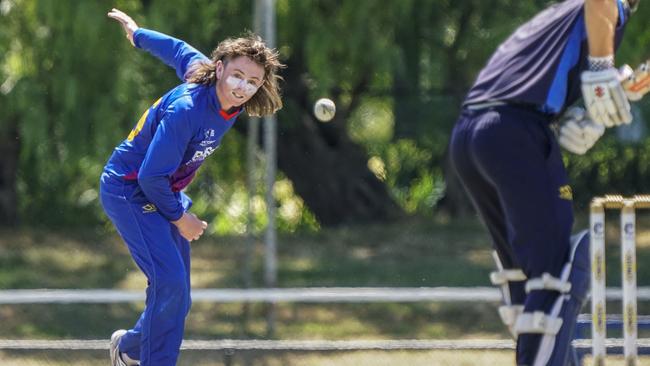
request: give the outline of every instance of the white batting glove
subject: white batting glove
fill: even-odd
[[[632,119],[631,107],[625,92],[621,84],[619,77],[619,72],[614,67],[599,71],[585,71],[581,74],[582,86],[582,90],[585,106],[592,120],[606,127],[611,127],[630,123]]]
[[[560,117],[559,124],[559,128],[557,135],[559,145],[568,151],[580,155],[585,154],[596,142],[604,133],[606,127],[601,124],[596,123],[589,118],[584,108],[577,107],[571,107]]]

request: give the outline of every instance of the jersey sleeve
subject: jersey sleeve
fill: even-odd
[[[185,82],[185,76],[191,64],[197,61],[209,61],[209,58],[184,41],[175,38],[162,33],[142,28],[138,28],[133,36],[134,43],[136,47],[144,50],[155,56],[169,66],[175,69],[178,77]]]
[[[183,207],[174,193],[170,184],[170,177],[180,166],[183,156],[192,137],[192,130],[188,107],[182,103],[175,102],[166,110],[150,144],[138,174],[138,182],[144,194],[157,208],[159,213],[171,221],[177,221],[183,214]]]
[[[624,26],[627,22],[630,14],[629,10],[626,6],[624,0],[617,0],[618,10],[618,16],[617,29],[619,29]]]

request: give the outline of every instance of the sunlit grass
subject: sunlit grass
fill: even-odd
[[[489,286],[488,274],[494,267],[487,233],[477,222],[449,222],[412,219],[406,221],[360,228],[344,227],[297,235],[281,235],[278,239],[279,276],[279,287],[306,286]],[[374,339],[503,339],[509,337],[497,316],[497,304],[453,303],[280,304],[275,305],[275,339],[329,339],[333,340]],[[112,233],[69,233],[21,230],[0,232],[0,286],[7,288],[112,288],[145,289],[146,279],[134,264],[120,238]],[[59,304],[0,306],[0,338],[87,339],[107,339],[114,328],[132,326],[144,304]],[[385,362],[392,365],[512,365],[512,351],[471,353],[467,352],[361,352],[314,354],[249,354],[250,365],[381,365]],[[226,304],[195,302],[186,322],[186,339],[267,339],[267,304]],[[236,288],[242,286],[244,250],[248,239],[240,236],[207,236],[192,244],[192,275],[194,287]],[[65,355],[34,353],[0,352],[1,365],[42,365],[45,359],[48,365],[95,365],[105,362],[104,352],[72,360]],[[615,286],[620,275],[617,245],[617,220],[608,220],[608,283]],[[255,241],[252,265],[253,287],[263,287],[263,243],[258,237]],[[211,360],[221,360],[223,355],[217,352],[185,352],[181,359],[192,365],[212,365]],[[638,245],[639,285],[648,285],[650,253],[648,245]],[[650,240],[650,226],[641,217],[637,234],[640,243]],[[608,313],[620,311],[620,303],[608,304]],[[648,305],[639,303],[639,314],[650,313]],[[235,355],[235,360],[243,360],[244,354]]]
[[[185,350],[180,354],[179,365],[210,366],[225,364],[227,358],[232,365],[263,366],[475,366],[479,365],[492,366],[515,366],[513,351],[387,351],[316,352],[311,353],[273,352],[237,352],[226,357],[222,351],[207,351]],[[23,351],[0,352],[0,360],[4,366],[93,366],[107,364],[108,358],[108,351],[29,351]],[[624,361],[621,356],[607,356],[607,366],[625,366]],[[650,366],[650,358],[646,356],[640,356],[637,366]],[[591,357],[587,356],[584,360],[583,366],[594,366]]]

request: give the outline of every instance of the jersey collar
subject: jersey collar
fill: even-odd
[[[216,89],[213,84],[209,87],[212,89],[210,93],[209,92],[211,104],[218,113],[224,120],[229,121],[233,120],[237,117],[244,111],[243,107],[236,108],[229,112],[223,109],[222,108],[216,93]]]

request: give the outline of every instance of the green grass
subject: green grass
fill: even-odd
[[[484,230],[475,222],[456,224],[438,224],[427,221],[412,220],[393,224],[328,230],[310,234],[278,237],[279,286],[449,286],[488,285],[488,274],[493,268]],[[506,335],[495,316],[495,304],[374,303],[370,304],[283,304],[276,305],[277,328],[274,337],[279,339],[440,338],[481,336],[500,337]],[[0,237],[0,288],[118,288],[143,289],[146,285],[145,278],[135,266],[120,239],[111,229],[69,233],[25,229],[17,231],[2,231]],[[116,327],[129,327],[142,309],[142,304],[31,304],[0,307],[0,315],[3,319],[0,338],[104,338]],[[187,338],[266,338],[266,305],[195,303],[187,321]],[[242,287],[244,249],[247,237],[206,237],[192,244],[192,286],[225,288]],[[263,245],[258,241],[255,245],[253,269],[254,287],[263,287]]]
[[[230,357],[230,365],[265,366],[358,366],[362,365],[375,366],[464,366],[487,365],[512,365],[512,355],[508,352],[467,352],[437,351],[433,352],[411,351],[393,351],[389,352],[371,351],[372,352],[318,353],[278,353],[240,352]],[[106,364],[106,352],[98,351],[48,352],[31,352],[20,351],[8,353],[0,353],[0,360],[4,366],[93,366]],[[226,358],[222,352],[212,351],[182,351],[178,365],[210,366],[226,364]]]
[[[277,352],[238,352],[230,356],[225,356],[223,352],[215,351],[181,351],[178,365],[208,366],[221,365],[271,366],[466,366],[487,365],[514,366],[514,358],[512,351],[501,351],[394,351],[386,352],[378,351],[356,352],[289,353]],[[0,352],[0,360],[3,366],[94,366],[107,364],[107,351],[13,351],[11,352]],[[607,356],[607,366],[623,366],[624,362],[621,356]],[[641,357],[637,366],[650,366],[650,359]],[[593,366],[592,360],[586,356],[584,366]]]
[[[281,235],[278,240],[279,260],[278,286],[283,287],[306,286],[489,286],[488,273],[493,270],[489,240],[483,228],[476,222],[433,222],[428,220],[412,219],[387,225],[337,228],[309,234]],[[296,304],[282,303],[276,305],[276,339],[379,339],[508,338],[507,334],[498,317],[495,303],[416,303],[328,304]],[[134,264],[120,238],[110,228],[71,232],[25,229],[0,231],[0,288],[110,288],[143,289],[147,281]],[[36,304],[0,306],[0,338],[86,339],[105,338],[116,328],[130,326],[142,309],[142,304]],[[186,339],[267,338],[266,319],[267,305],[195,303],[187,320]],[[192,244],[192,275],[194,287],[242,288],[244,248],[248,239],[244,237],[206,237]],[[251,356],[250,365],[329,365],[366,364],[381,365],[378,360],[392,360],[399,352],[384,353],[373,362],[363,359],[373,352],[332,354],[308,354]],[[641,218],[638,233],[638,285],[650,286],[650,233],[647,218]],[[620,277],[616,227],[618,222],[610,220],[608,255],[608,285],[617,286]],[[405,365],[430,365],[463,364],[457,356],[451,357],[459,363],[446,363],[444,354],[425,352],[408,352],[402,355]],[[253,287],[263,287],[263,244],[257,238],[252,269]],[[494,352],[497,361],[480,364],[508,364],[512,352]],[[13,360],[20,352],[0,353],[3,365],[11,365]],[[75,364],[96,364],[92,351]],[[201,359],[191,353],[184,357],[192,364],[203,365]],[[48,356],[52,365],[73,364],[57,360],[55,351]],[[650,314],[650,306],[640,303],[640,314]],[[608,309],[615,313],[620,304],[610,304]],[[467,356],[470,363],[479,356]]]

